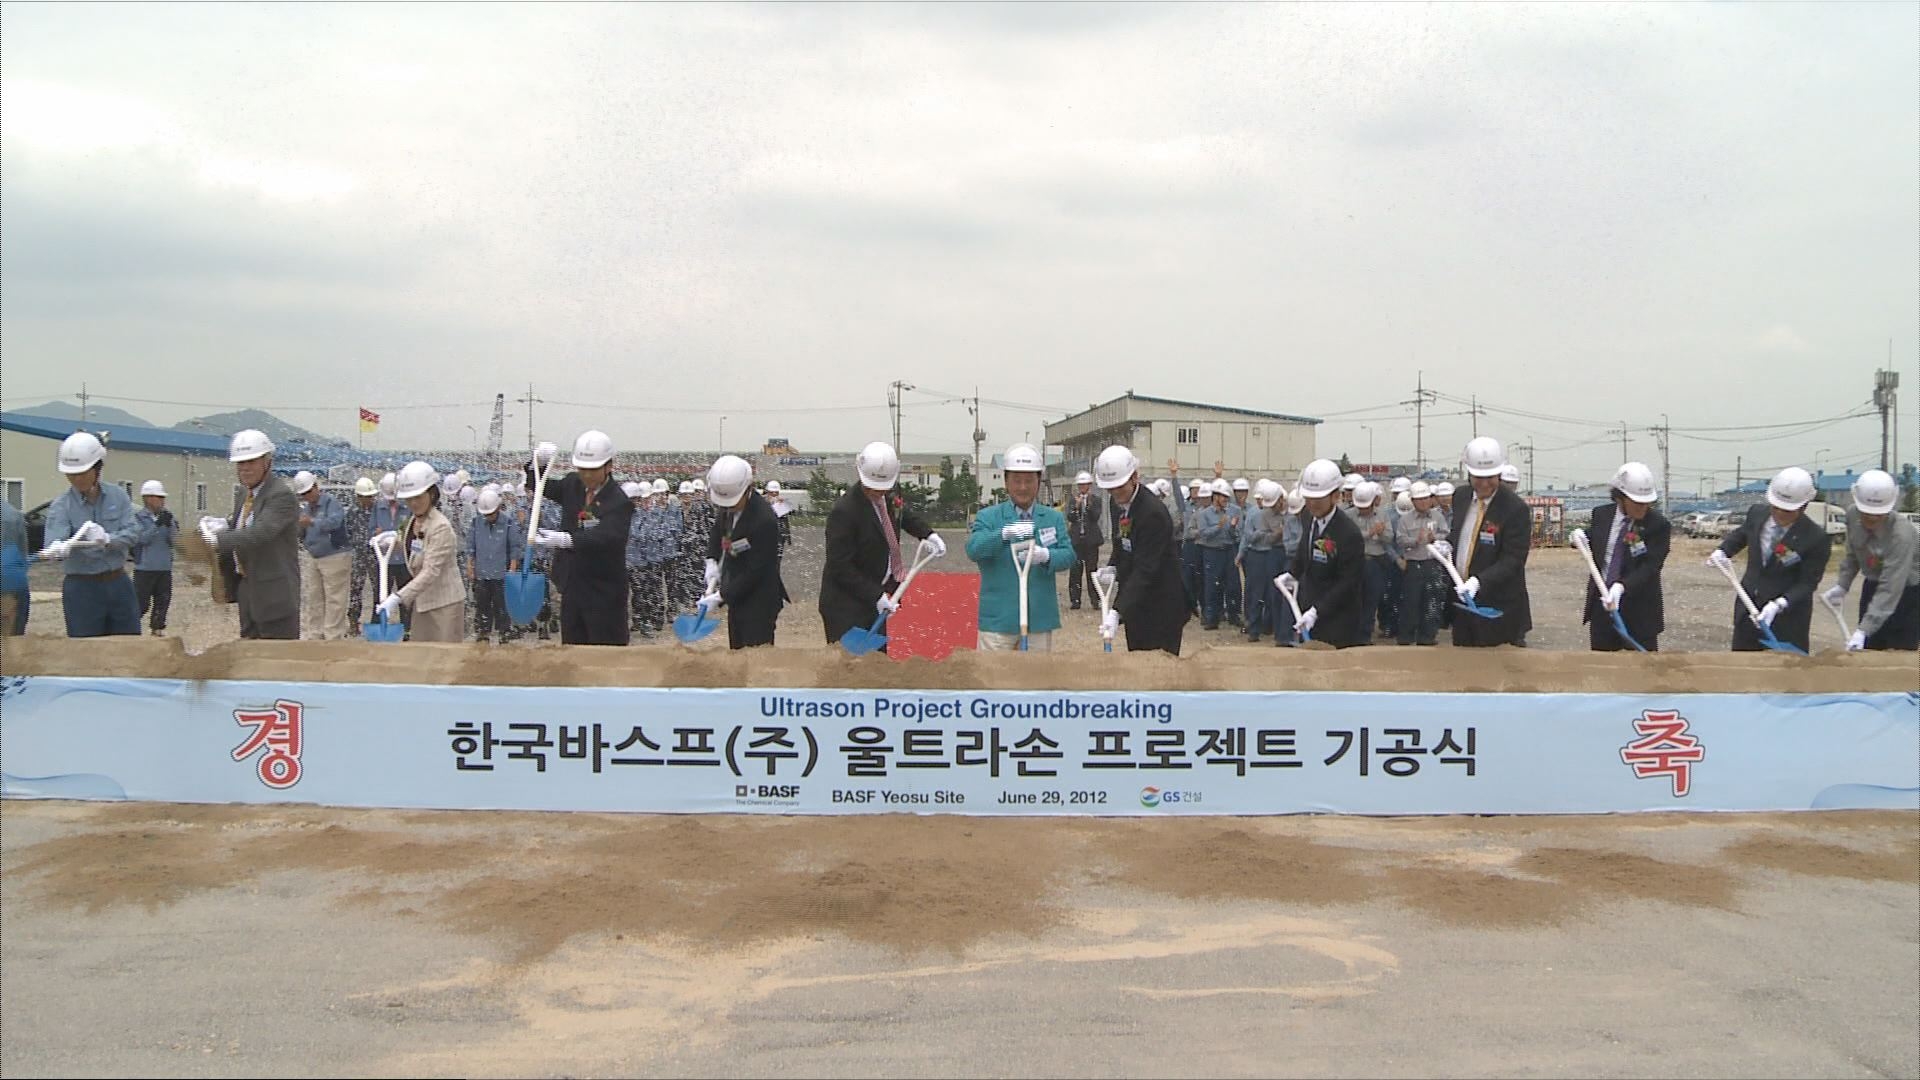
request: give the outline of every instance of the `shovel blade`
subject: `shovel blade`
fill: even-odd
[[[860,656],[876,651],[885,646],[889,640],[879,631],[884,620],[876,620],[872,627],[868,628],[855,627],[848,630],[839,641],[843,649],[851,655]]]
[[[510,617],[516,625],[526,625],[533,622],[546,601],[547,589],[547,579],[544,573],[523,571],[506,575],[503,584],[503,591],[506,608]]]
[[[1609,613],[1615,630],[1618,636],[1636,651],[1644,654],[1647,650],[1634,639],[1629,632],[1619,611],[1614,611]]]
[[[1763,624],[1756,624],[1760,642],[1766,649],[1806,657],[1808,653],[1794,645],[1779,640],[1771,628]]]
[[[406,629],[404,623],[389,623],[382,612],[375,621],[364,624],[362,632],[365,641],[380,643],[395,643],[403,640]]]
[[[677,639],[684,644],[696,642],[711,634],[719,625],[719,619],[706,619],[696,612],[677,616],[673,623],[673,630]]]
[[[1491,620],[1499,619],[1502,615],[1501,610],[1464,602],[1456,602],[1454,606],[1459,609],[1479,617]]]

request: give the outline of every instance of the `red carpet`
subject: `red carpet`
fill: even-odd
[[[969,573],[939,573],[923,571],[915,579],[898,613],[888,620],[886,633],[889,639],[888,656],[895,658],[917,656],[940,660],[957,649],[973,649],[977,643],[979,574]]]

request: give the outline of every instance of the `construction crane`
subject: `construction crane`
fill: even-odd
[[[491,453],[498,453],[503,449],[504,431],[504,406],[505,398],[504,393],[497,393],[489,431],[488,448]]]

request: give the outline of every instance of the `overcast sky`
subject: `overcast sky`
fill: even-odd
[[[1649,424],[1696,428],[1818,420],[1861,408],[1887,358],[1903,376],[1903,457],[1919,451],[1920,11],[1915,5],[1172,6],[8,6],[0,48],[5,406],[79,390],[162,423],[232,405],[262,405],[315,430],[349,435],[360,403],[383,412],[379,445],[462,447],[487,430],[488,404],[496,391],[549,398],[534,414],[542,438],[603,426],[624,449],[710,448],[745,449],[782,434],[803,450],[847,449],[888,434],[886,383],[908,380],[904,448],[970,450],[971,420],[949,391],[1040,408],[987,407],[988,452],[1040,430],[1049,413],[1137,392],[1326,417],[1320,451],[1375,458],[1411,460],[1416,372],[1438,391],[1563,420],[1485,415],[1481,430],[1538,446],[1537,481],[1605,478],[1621,457],[1596,424],[1627,422],[1632,456],[1658,462]],[[1878,420],[1856,419],[1818,430],[1675,436],[1674,487],[1789,462],[1840,466],[1878,455]],[[1443,400],[1427,426],[1427,457],[1455,460],[1472,418]],[[512,403],[508,445],[525,441],[526,407]]]

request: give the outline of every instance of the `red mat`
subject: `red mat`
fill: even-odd
[[[889,618],[885,632],[889,640],[887,655],[894,658],[917,656],[940,660],[957,649],[974,649],[977,643],[979,575],[974,573],[941,573],[922,571],[915,579],[898,613]]]

